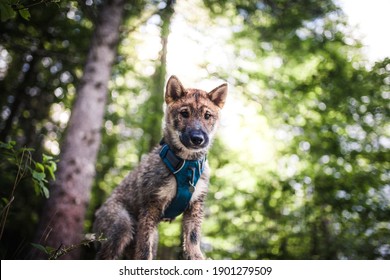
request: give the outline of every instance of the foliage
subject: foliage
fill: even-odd
[[[35,150],[31,148],[27,148],[15,149],[16,141],[11,141],[7,143],[0,142],[0,146],[2,158],[6,161],[2,161],[2,170],[6,169],[5,166],[9,165],[13,166],[17,169],[17,173],[15,177],[15,182],[13,188],[14,190],[16,187],[25,176],[31,176],[33,181],[35,190],[38,195],[39,193],[46,198],[50,197],[49,196],[49,191],[46,185],[48,182],[47,178],[55,180],[56,163],[53,157],[43,154],[42,162],[38,162],[32,159],[31,153]],[[34,169],[32,167],[33,165]]]
[[[63,1],[55,5],[48,5],[43,9],[38,6],[30,8],[31,18],[28,22],[19,17],[7,21],[0,25],[0,50],[2,63],[0,69],[0,89],[2,93],[0,99],[1,114],[0,121],[0,141],[7,142],[14,140],[17,152],[22,147],[27,147],[31,158],[36,162],[43,164],[44,170],[41,165],[31,167],[35,172],[35,183],[36,189],[32,188],[33,182],[28,180],[22,180],[19,187],[15,191],[15,199],[8,219],[13,221],[6,226],[3,239],[8,241],[1,244],[1,257],[6,258],[24,258],[34,231],[44,200],[44,196],[36,196],[36,191],[47,193],[43,186],[47,186],[46,181],[50,176],[50,170],[54,171],[54,166],[50,163],[59,152],[60,140],[70,114],[70,108],[88,45],[92,17],[86,16],[81,17],[81,14],[93,15],[93,7],[83,7],[84,11],[74,2]],[[2,196],[8,196],[16,178],[9,171],[11,167],[7,165],[1,168]],[[42,153],[48,156],[42,157]],[[69,53],[73,54],[70,59]]]
[[[388,99],[390,65],[388,58],[367,70],[358,51],[360,45],[349,36],[342,15],[336,11],[320,16],[313,10],[313,24],[306,15],[297,18],[304,21],[289,25],[291,29],[280,27],[278,21],[255,22],[256,15],[267,10],[267,5],[245,10],[244,21],[250,21],[250,28],[245,26],[236,34],[235,43],[241,47],[237,51],[240,60],[247,63],[233,76],[239,89],[272,124],[277,155],[276,168],[269,173],[244,161],[238,164],[228,159],[222,160],[228,164],[216,166],[224,173],[224,178],[214,177],[215,189],[209,215],[218,221],[211,221],[207,233],[211,256],[222,259],[229,250],[229,258],[336,259],[389,258],[389,227],[388,218],[390,213],[388,175],[389,164],[388,125],[389,108],[385,105]],[[249,31],[251,39],[263,47],[259,49],[248,48]],[[260,65],[271,62],[271,67],[258,68],[253,66],[253,60]],[[290,35],[281,40],[280,33],[289,31]],[[223,152],[219,150],[217,154],[220,159]],[[236,7],[242,15],[242,7]],[[223,172],[225,168],[234,172]]]
[[[49,246],[44,246],[40,244],[32,243],[31,244],[33,247],[41,251],[46,254],[49,260],[56,260],[60,258],[62,256],[69,253],[71,251],[83,246],[89,247],[94,244],[93,243],[97,242],[101,242],[107,239],[100,236],[97,237],[93,234],[89,235],[86,235],[84,240],[83,240],[78,244],[71,245],[67,246],[61,246],[57,249]]]
[[[33,1],[14,0],[7,0],[3,2],[0,2],[0,20],[4,22],[5,21],[15,18],[18,13],[24,20],[30,20],[31,15],[29,11],[30,8],[41,4],[57,3],[61,0],[44,0],[34,1],[31,3]],[[22,3],[27,2],[26,5]]]
[[[1,177],[5,182],[9,179],[14,182],[8,186],[5,185],[1,195],[1,226],[0,241],[7,224],[7,219],[10,213],[12,214],[11,207],[13,203],[17,198],[15,195],[17,187],[20,185],[22,180],[29,178],[33,185],[36,193],[38,196],[40,194],[46,198],[50,197],[49,196],[48,182],[47,178],[51,179],[55,179],[54,173],[56,169],[56,164],[52,157],[43,154],[42,162],[38,162],[32,159],[31,153],[34,149],[30,148],[21,148],[19,149],[15,148],[15,141],[11,141],[7,143],[0,142],[0,154],[2,159],[3,159],[0,165]]]

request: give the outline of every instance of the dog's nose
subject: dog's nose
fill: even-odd
[[[197,145],[201,145],[204,141],[205,139],[202,132],[200,131],[192,131],[190,134],[190,139],[193,144]]]

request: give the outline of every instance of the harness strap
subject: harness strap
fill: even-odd
[[[172,151],[167,144],[164,144],[160,152],[160,156],[163,161],[173,174],[174,174],[180,171],[180,170],[183,166],[185,164],[185,160],[182,159],[176,156]]]
[[[192,194],[195,190],[196,185],[204,169],[205,165],[206,157],[199,160],[186,160],[182,159],[174,154],[167,144],[163,144],[159,155],[162,160],[175,177],[177,185],[176,195],[170,203],[167,209],[165,210],[163,218],[168,219],[173,219],[183,213],[187,209],[192,196]]]

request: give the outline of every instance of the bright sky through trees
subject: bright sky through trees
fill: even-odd
[[[337,0],[343,9],[347,16],[351,25],[357,27],[356,34],[361,36],[364,45],[366,46],[365,51],[370,61],[376,61],[390,55],[390,37],[383,32],[388,32],[390,25],[390,18],[388,14],[390,10],[390,1],[386,0],[373,0],[369,1],[363,0]]]
[[[234,28],[226,28],[229,24],[226,18],[212,19],[218,23],[210,27],[211,19],[207,10],[198,7],[202,5],[200,0],[197,5],[183,1],[177,3],[176,8],[177,13],[172,23],[171,32],[169,39],[168,60],[168,74],[178,75],[186,87],[197,87],[209,90],[223,82],[218,74],[217,68],[230,72],[237,71],[237,62],[232,45],[228,42],[232,37],[235,28],[239,28],[242,23],[238,20]],[[273,154],[272,138],[266,119],[258,115],[256,109],[249,104],[243,104],[242,93],[235,88],[234,82],[228,80],[229,86],[229,94],[227,103],[222,113],[222,117],[220,134],[222,139],[231,149],[235,150],[247,160],[256,163],[267,163],[272,160]],[[208,77],[210,72],[215,73],[211,79],[201,77]]]

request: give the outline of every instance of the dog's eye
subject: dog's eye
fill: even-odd
[[[189,112],[185,110],[184,110],[180,112],[181,116],[184,118],[189,118]]]
[[[211,118],[209,117],[213,116],[208,112],[206,112],[204,116],[204,118],[207,120]]]

